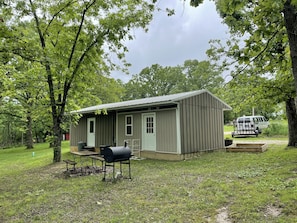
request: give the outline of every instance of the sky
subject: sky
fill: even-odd
[[[204,0],[203,4],[196,8],[190,6],[188,0],[184,4],[184,0],[159,0],[158,7],[165,9],[166,7],[175,9],[175,15],[168,17],[165,11],[156,12],[152,21],[149,26],[149,30],[146,34],[143,30],[133,30],[134,40],[126,42],[129,51],[126,55],[127,62],[133,64],[129,68],[129,76],[120,72],[113,72],[112,77],[119,79],[125,82],[129,81],[134,74],[139,74],[141,70],[154,64],[158,64],[162,66],[173,66],[182,65],[185,60],[192,59],[197,59],[198,61],[207,60],[206,50],[210,48],[209,41],[213,39],[220,39],[224,41],[228,38],[228,30],[227,26],[223,24],[221,19],[216,11],[214,1]]]

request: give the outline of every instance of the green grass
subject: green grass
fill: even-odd
[[[233,125],[224,125],[224,132],[230,132],[234,131],[234,129]]]
[[[297,212],[296,208],[297,196],[297,148],[286,148],[285,144],[270,144],[268,150],[263,153],[233,153],[217,152],[204,154],[194,159],[176,162],[152,160],[132,161],[132,180],[122,179],[115,182],[102,182],[102,175],[94,175],[64,178],[65,163],[52,164],[52,150],[48,148],[46,144],[40,144],[33,150],[27,150],[20,148],[0,150],[0,222],[221,222],[217,219],[221,212],[227,214],[229,222],[297,222]],[[62,152],[63,158],[72,158],[69,152],[69,144],[65,141]],[[128,170],[124,165],[124,176]],[[32,157],[33,151],[36,155]]]

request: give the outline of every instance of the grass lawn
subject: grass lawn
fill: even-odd
[[[269,144],[268,151],[261,153],[237,153],[215,152],[205,154],[190,160],[176,162],[151,160],[132,161],[132,180],[122,179],[115,182],[101,182],[102,174],[65,178],[63,173],[65,166],[64,162],[52,164],[52,150],[48,148],[46,144],[38,144],[34,150],[26,150],[22,148],[0,150],[0,222],[123,222],[232,222],[297,222],[297,148],[287,148],[285,143]],[[63,159],[72,158],[69,152],[69,143],[63,142]],[[31,156],[33,151],[35,152],[35,157]]]

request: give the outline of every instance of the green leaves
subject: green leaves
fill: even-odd
[[[196,90],[207,89],[214,93],[221,87],[223,83],[223,79],[219,70],[213,65],[208,61],[186,60],[183,65],[174,67],[163,67],[157,64],[145,68],[138,74],[133,76],[131,80],[125,85],[126,93],[125,100],[131,99],[142,98],[152,96],[168,95],[169,94]]]
[[[20,56],[24,61],[38,62],[42,66],[47,66],[45,74],[51,76],[50,80],[54,81],[49,85],[54,87],[52,92],[54,100],[58,100],[58,94],[65,94],[62,98],[66,99],[71,85],[74,80],[79,82],[83,80],[84,75],[108,74],[110,70],[118,66],[110,59],[113,52],[126,65],[124,57],[127,49],[123,44],[123,40],[132,38],[130,30],[137,27],[145,28],[152,18],[152,12],[154,9],[154,4],[144,1],[133,1],[131,0],[103,2],[105,1],[44,1],[40,0],[30,1],[17,0],[16,4],[6,5],[1,10],[1,15],[6,15],[7,21],[5,25],[1,26],[2,31],[3,41],[0,47],[0,52],[6,52],[10,55],[12,59]],[[7,16],[13,9],[15,16],[7,17]],[[18,20],[26,14],[27,16],[24,20]],[[14,33],[9,30],[14,28]],[[62,90],[62,86],[67,87]],[[33,18],[34,12],[36,16]]]
[[[211,49],[207,51],[209,56],[220,64],[232,78],[223,93],[227,102],[233,107],[234,113],[249,114],[252,106],[256,106],[256,111],[261,112],[272,112],[272,104],[277,104],[295,95],[295,89],[293,88],[292,65],[291,61],[288,36],[283,17],[284,0],[266,0],[254,1],[246,0],[242,1],[234,0],[220,0],[216,2],[217,10],[230,29],[230,39],[224,43],[217,41],[211,41]],[[250,111],[246,113],[245,110]]]
[[[124,45],[124,41],[132,38],[131,30],[135,28],[146,28],[152,18],[152,13],[154,9],[154,4],[147,1],[123,0],[100,1],[94,0],[83,1],[69,0],[54,0],[50,1],[38,0],[17,0],[9,1],[0,8],[0,34],[1,38],[0,47],[0,60],[4,62],[3,69],[8,71],[9,66],[13,65],[15,79],[11,79],[16,92],[30,93],[32,98],[36,97],[38,87],[33,85],[33,80],[46,81],[47,87],[43,87],[40,91],[42,96],[42,104],[46,106],[41,110],[47,112],[51,108],[52,124],[55,128],[54,139],[60,139],[61,125],[66,111],[78,106],[92,102],[100,102],[98,90],[100,85],[108,83],[112,86],[116,84],[103,79],[117,66],[118,61],[111,58],[117,58],[126,65],[125,56],[127,49]],[[107,99],[119,100],[116,96],[111,94]],[[57,151],[61,148],[56,140]],[[30,103],[36,101],[29,99]],[[82,95],[87,98],[82,100]],[[99,95],[104,98],[103,94]]]
[[[200,4],[204,1],[202,0],[191,0],[190,3],[190,5],[196,7],[200,5],[198,4]]]

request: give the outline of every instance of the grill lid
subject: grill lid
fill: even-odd
[[[129,160],[131,156],[131,151],[129,147],[128,146],[124,147],[122,146],[120,147],[105,147],[104,150],[104,158],[106,162],[115,162],[120,161]]]

